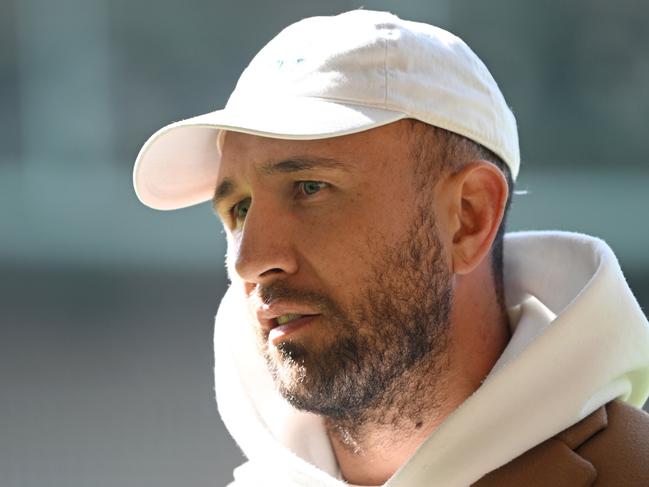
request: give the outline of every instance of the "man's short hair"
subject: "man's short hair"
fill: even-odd
[[[426,186],[430,188],[441,174],[447,171],[455,173],[461,170],[465,165],[474,160],[485,160],[497,166],[505,177],[508,187],[508,195],[503,216],[491,248],[491,259],[495,290],[499,304],[504,310],[503,245],[507,216],[511,203],[514,186],[513,179],[509,168],[502,159],[489,149],[465,137],[441,128],[430,125],[414,119],[408,119],[412,146],[412,155],[415,165],[415,171],[419,190],[423,190]]]

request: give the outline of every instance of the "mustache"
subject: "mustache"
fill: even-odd
[[[267,285],[259,285],[255,293],[260,301],[266,305],[271,305],[276,302],[282,300],[307,304],[316,308],[323,314],[342,314],[340,308],[334,300],[329,296],[320,292],[308,289],[302,289],[293,287],[282,281],[277,281]]]

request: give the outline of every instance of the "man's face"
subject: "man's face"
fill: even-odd
[[[438,357],[444,352],[451,295],[450,273],[435,222],[434,177],[424,190],[411,153],[411,142],[405,121],[357,134],[317,141],[288,141],[230,132],[224,139],[215,206],[228,233],[228,268],[233,280],[242,282],[261,350],[282,394],[298,408],[335,418],[348,417],[378,404],[402,376],[426,359]]]

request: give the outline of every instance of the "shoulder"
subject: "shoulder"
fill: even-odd
[[[643,411],[616,400],[603,406],[584,419],[504,465],[486,475],[476,483],[473,487],[506,487],[510,486],[543,487],[550,485],[557,487],[591,486],[604,487],[622,486],[629,487],[645,487],[649,485],[649,415]]]
[[[612,485],[641,486],[649,485],[649,415],[643,411],[618,400],[608,403],[605,408],[606,418],[606,426],[576,448],[575,452],[593,465],[597,472],[597,485],[607,486]]]

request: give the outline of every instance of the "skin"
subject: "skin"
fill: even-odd
[[[222,141],[222,159],[219,171],[215,210],[223,221],[228,238],[228,267],[231,277],[247,296],[252,309],[258,309],[269,296],[266,291],[286,288],[316,292],[344,310],[354,310],[363,298],[358,289],[365,289],[386,256],[384,248],[397,248],[416,222],[423,201],[429,206],[440,251],[434,254],[451,296],[444,349],[428,355],[391,385],[404,393],[407,401],[375,402],[367,412],[350,418],[324,417],[331,443],[345,480],[358,485],[382,485],[449,414],[478,388],[509,340],[508,325],[494,292],[489,251],[503,215],[508,186],[501,172],[488,161],[468,161],[458,172],[443,171],[424,200],[416,189],[409,135],[404,121],[374,129],[342,137],[310,141],[290,141],[230,132]],[[345,330],[324,314],[275,343],[268,343],[268,334],[260,333],[263,351],[281,367],[277,381],[289,384],[299,379],[282,354],[282,342],[297,343],[307,354],[302,372],[309,371],[309,358],[331,347]],[[312,168],[296,170],[283,162],[299,160],[318,161]],[[318,311],[305,293],[303,301],[314,313]],[[418,409],[407,408],[417,396]],[[363,323],[361,332],[373,323]],[[319,182],[305,186],[304,181]]]

